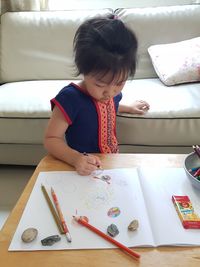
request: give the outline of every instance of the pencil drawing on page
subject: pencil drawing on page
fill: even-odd
[[[89,209],[96,209],[102,206],[107,205],[108,205],[113,201],[114,197],[114,189],[112,185],[109,185],[109,186],[105,183],[99,182],[98,181],[94,187],[94,185],[93,183],[88,185],[87,192],[86,191],[82,199],[84,203],[86,208]]]

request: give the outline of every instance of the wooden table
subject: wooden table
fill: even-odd
[[[46,156],[39,164],[30,180],[15,207],[11,213],[0,233],[0,266],[3,267],[40,267],[59,267],[63,266],[68,267],[91,267],[105,267],[109,266],[122,267],[134,266],[149,267],[164,267],[168,266],[173,267],[200,267],[200,247],[170,247],[148,248],[134,248],[135,251],[141,254],[141,258],[140,261],[136,261],[131,257],[122,252],[120,249],[88,250],[49,251],[19,252],[8,252],[8,248],[21,216],[37,177],[40,171],[74,170],[72,167],[62,162],[57,160],[50,156]],[[151,166],[182,167],[185,155],[146,154],[115,154],[113,155],[100,155],[104,168],[124,168],[140,166]],[[16,177],[16,179],[20,179],[20,177]]]

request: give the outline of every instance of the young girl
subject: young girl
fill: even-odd
[[[77,75],[82,74],[84,79],[78,84],[72,83],[62,89],[55,98],[51,100],[52,108],[53,112],[48,125],[45,136],[44,144],[49,153],[57,158],[66,162],[75,167],[76,171],[81,175],[89,175],[101,165],[99,157],[90,153],[118,153],[118,143],[116,137],[116,115],[117,111],[121,112],[143,114],[149,109],[149,104],[144,101],[136,101],[131,107],[119,105],[122,96],[121,92],[128,77],[133,77],[135,72],[136,64],[137,40],[133,32],[126,27],[121,20],[113,18],[104,18],[100,17],[85,21],[78,29],[74,38],[74,46],[75,62],[77,69]]]

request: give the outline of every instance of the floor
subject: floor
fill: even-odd
[[[0,165],[0,229],[1,229],[7,218],[9,214],[15,205],[23,190],[29,179],[34,171],[35,167],[29,166],[5,166]]]

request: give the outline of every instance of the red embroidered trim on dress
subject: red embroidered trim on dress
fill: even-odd
[[[95,105],[97,110],[98,116],[98,124],[99,130],[98,128],[99,148],[101,152],[102,153],[117,153],[119,152],[117,139],[116,136],[116,113],[113,98],[106,103],[100,102],[96,102],[95,100]]]

